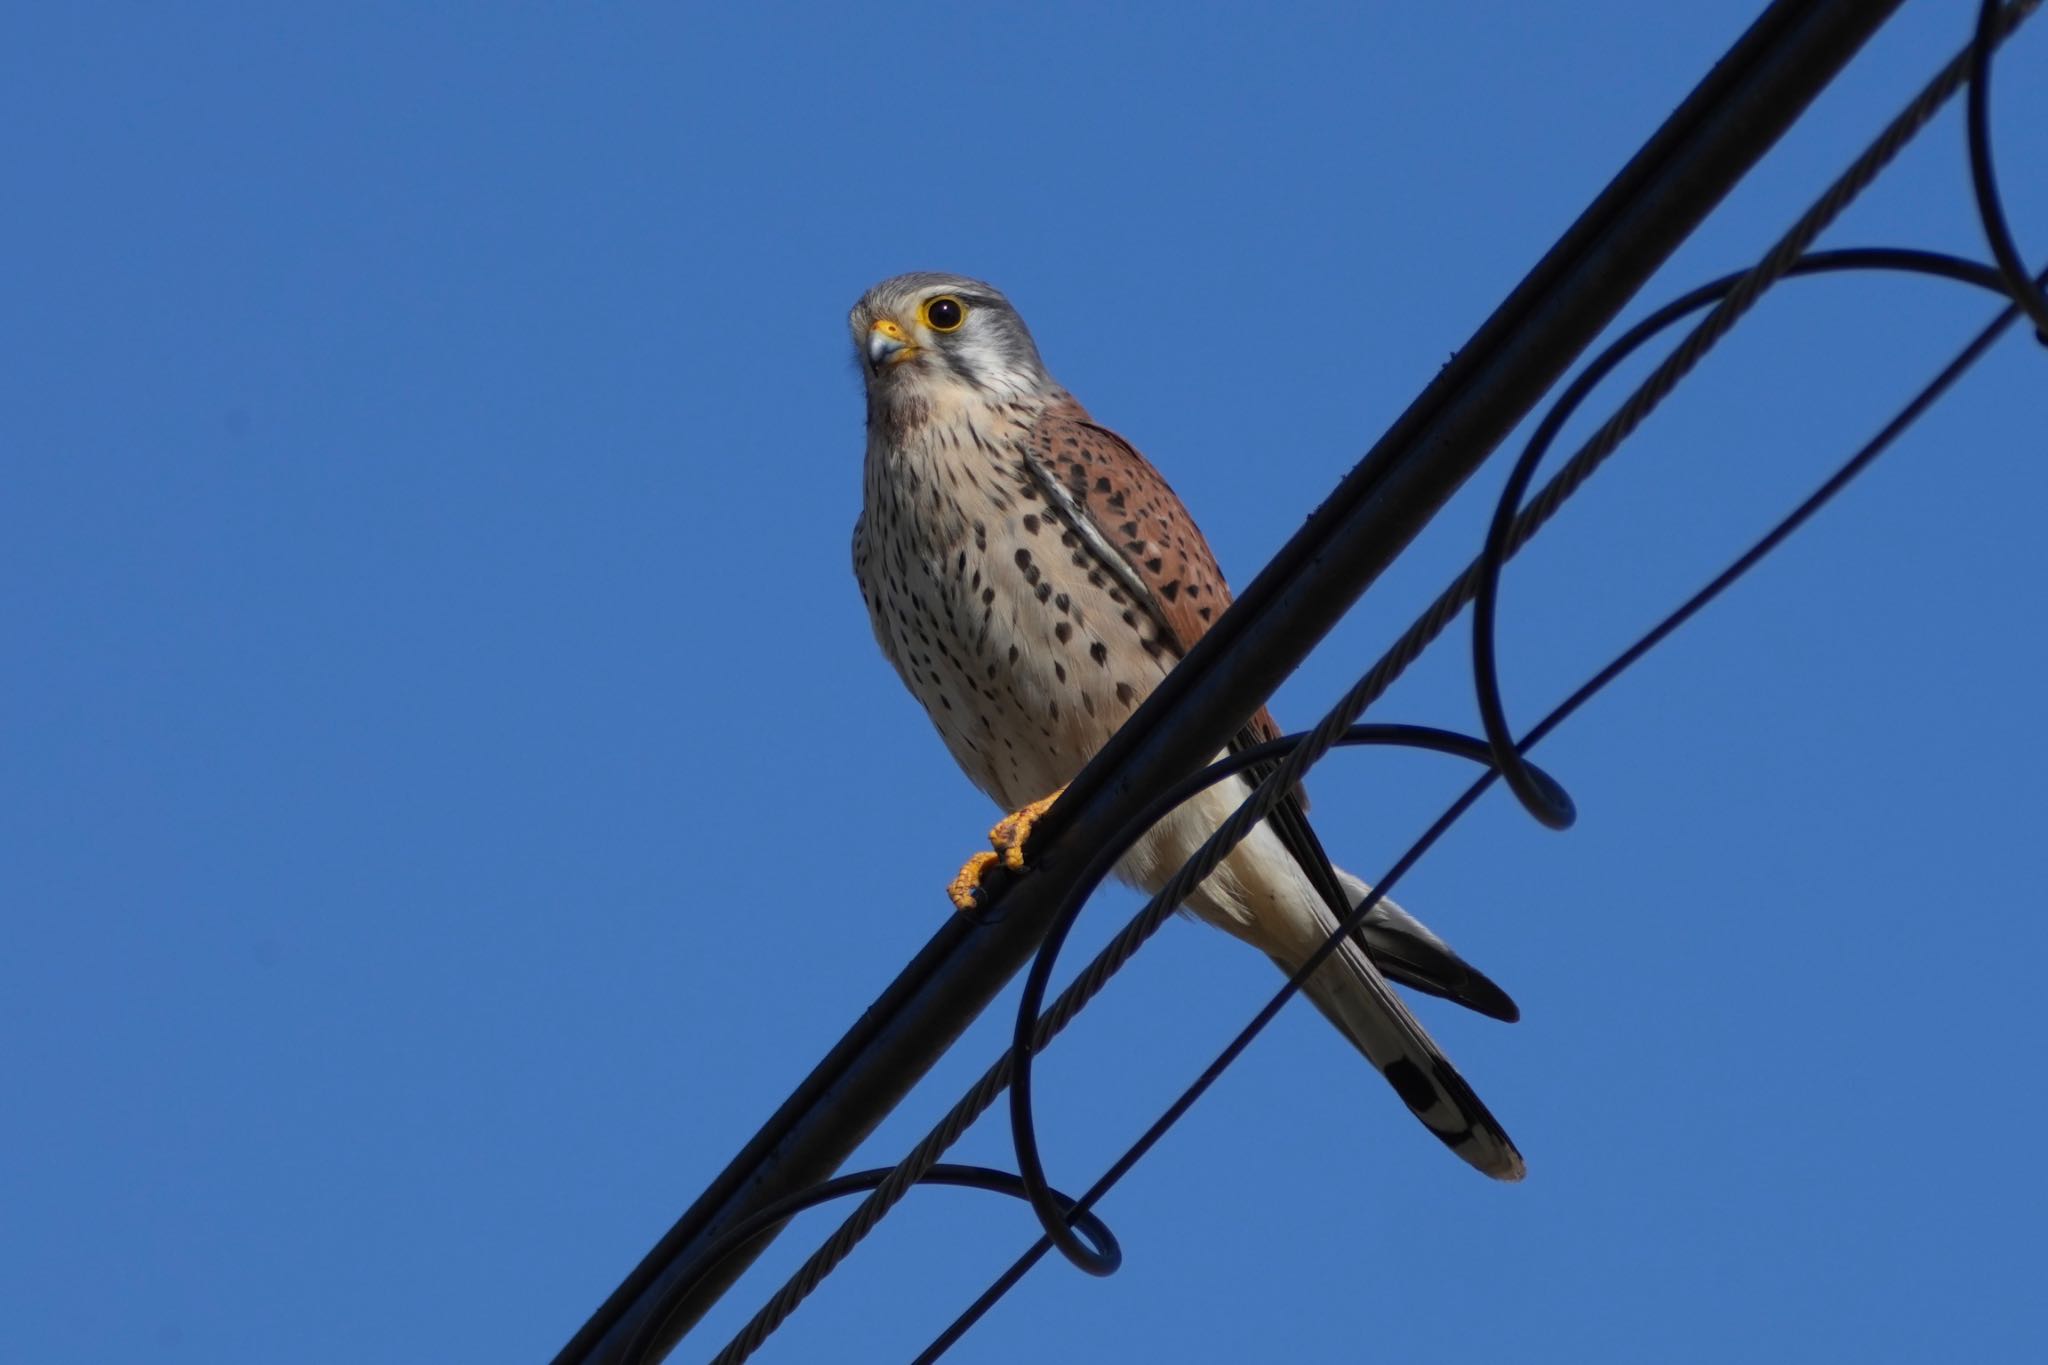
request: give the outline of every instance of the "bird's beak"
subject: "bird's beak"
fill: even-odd
[[[866,350],[872,367],[877,369],[901,363],[915,355],[918,349],[900,324],[890,319],[882,318],[872,324]]]

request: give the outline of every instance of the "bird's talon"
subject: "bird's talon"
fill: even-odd
[[[948,887],[948,896],[957,909],[970,912],[976,908],[981,890],[981,880],[989,866],[997,862],[997,855],[992,852],[980,852],[970,857]]]
[[[1024,847],[1036,824],[1064,792],[1062,788],[1007,815],[990,830],[989,838],[993,847],[1002,857],[1003,864],[1010,872],[1022,872],[1026,865]]]
[[[1063,793],[1062,789],[1005,816],[988,833],[994,851],[977,853],[965,863],[948,888],[949,897],[957,908],[963,911],[975,910],[980,903],[982,879],[990,867],[998,864],[1015,874],[1026,870],[1024,847],[1036,823]]]

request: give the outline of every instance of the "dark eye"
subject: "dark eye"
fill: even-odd
[[[966,306],[958,299],[952,296],[938,296],[924,303],[921,310],[924,323],[933,330],[942,333],[949,333],[956,330],[963,324],[967,311]]]

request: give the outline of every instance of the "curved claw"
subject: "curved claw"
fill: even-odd
[[[949,885],[947,893],[954,906],[961,911],[971,911],[976,908],[981,892],[981,880],[989,867],[998,861],[998,855],[992,852],[979,852],[969,858]]]

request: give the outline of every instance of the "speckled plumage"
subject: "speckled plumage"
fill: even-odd
[[[1228,588],[1201,533],[1159,473],[1122,439],[1098,424],[1045,370],[1028,330],[998,290],[965,277],[921,273],[888,280],[866,293],[850,317],[869,400],[863,511],[854,531],[854,566],[878,641],[970,780],[1009,810],[1067,784],[1230,601]],[[1520,1155],[1354,941],[1311,978],[1306,993],[1390,1081],[1422,1122],[1475,1166],[1502,1179],[1521,1176]],[[1270,826],[1261,826],[1192,896],[1186,908],[1263,950],[1291,971],[1336,924]],[[1156,889],[1243,797],[1242,785],[1227,782],[1160,823],[1124,860],[1119,873],[1143,888]],[[1452,978],[1481,979],[1422,926],[1389,902],[1368,928],[1366,939],[1410,980],[1463,1000]],[[1248,738],[1279,733],[1263,709],[1248,726]],[[1355,904],[1366,887],[1345,873]]]

